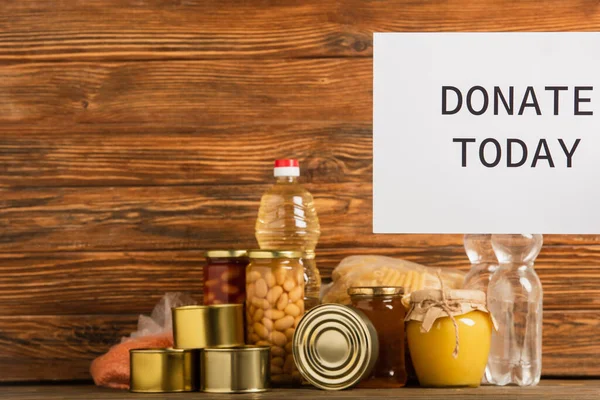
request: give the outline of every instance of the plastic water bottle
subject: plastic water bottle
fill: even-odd
[[[305,253],[303,260],[305,285],[305,308],[311,308],[319,303],[321,280],[315,261],[315,250],[320,234],[320,226],[312,195],[297,181],[300,173],[298,160],[293,159],[276,160],[274,169],[275,183],[262,197],[258,216],[255,227],[255,235],[261,249],[274,250],[299,250]]]
[[[471,268],[465,278],[464,285],[464,289],[480,290],[487,294],[488,285],[492,275],[498,268],[498,263],[492,245],[492,234],[466,234],[463,240],[465,251],[471,263]]]
[[[543,292],[541,283],[533,267],[534,261],[540,252],[543,241],[542,235],[492,235],[492,245],[500,265],[491,278],[488,288],[488,306],[498,325],[498,331],[493,333],[486,377],[489,383],[500,385],[515,384],[521,386],[535,385],[539,382],[541,374]]]

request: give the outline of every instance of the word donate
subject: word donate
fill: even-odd
[[[373,223],[375,233],[527,233],[600,234],[600,189],[597,183],[600,178],[600,119],[596,92],[600,87],[600,58],[596,55],[600,44],[600,33],[383,33],[374,35],[374,136]]]

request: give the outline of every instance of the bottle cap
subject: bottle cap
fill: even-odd
[[[285,177],[287,176],[292,177],[298,177],[300,174],[299,164],[298,160],[294,159],[281,159],[275,160],[274,167],[274,177]]]

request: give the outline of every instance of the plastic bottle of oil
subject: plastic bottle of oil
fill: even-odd
[[[262,197],[258,216],[255,227],[255,234],[260,248],[274,250],[299,250],[305,253],[303,260],[305,285],[305,308],[310,308],[319,303],[321,280],[315,261],[315,250],[320,234],[320,226],[312,195],[297,181],[300,173],[298,160],[293,159],[275,160],[274,174],[276,182]]]

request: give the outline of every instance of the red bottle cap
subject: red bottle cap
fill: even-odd
[[[277,168],[278,167],[299,167],[299,163],[297,159],[277,159],[279,160],[275,160],[275,164],[273,165]]]
[[[300,174],[299,164],[298,160],[294,159],[281,159],[275,160],[274,169],[274,177],[298,177]]]

